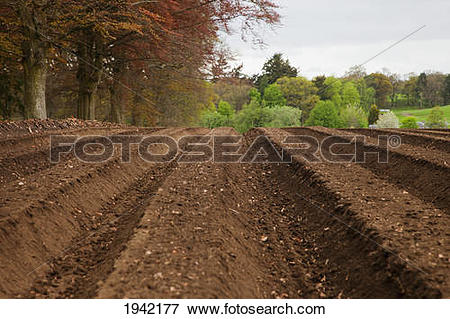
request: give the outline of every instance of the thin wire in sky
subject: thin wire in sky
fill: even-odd
[[[426,27],[426,25],[424,25],[407,35],[401,39],[392,44],[388,47],[378,53],[372,57],[361,64],[357,65],[360,67],[364,66],[365,65],[378,57],[391,49],[399,44],[412,36],[420,31]]]

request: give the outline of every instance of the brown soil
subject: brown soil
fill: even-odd
[[[450,129],[428,129],[424,130],[420,129],[410,129],[412,130],[408,130],[408,132],[415,133],[424,134],[428,135],[433,136],[450,137]]]
[[[49,119],[45,120],[29,120],[17,122],[15,121],[0,121],[0,140],[18,137],[22,139],[30,136],[45,135],[51,133],[83,128],[99,128],[103,129],[108,128],[122,128],[127,127],[124,125],[94,121],[84,121],[73,118],[72,119],[62,120],[53,120]]]
[[[382,165],[371,159],[364,164],[309,163],[297,157],[292,164],[236,164],[202,163],[180,164],[175,161],[167,164],[149,164],[134,156],[130,164],[121,163],[117,154],[110,162],[93,165],[80,162],[68,154],[60,164],[48,164],[49,134],[108,135],[118,134],[169,135],[175,138],[187,135],[235,135],[234,130],[226,128],[211,130],[197,128],[139,129],[81,122],[66,127],[66,122],[53,122],[32,135],[23,122],[0,127],[0,298],[30,297],[35,298],[421,298],[450,297],[449,242],[450,235],[448,146],[450,141],[444,137],[426,133],[398,131],[406,144],[390,153],[389,164]],[[355,134],[369,135],[364,148],[374,150],[379,131],[339,131],[320,128],[305,129],[255,129],[244,136],[247,144],[258,135],[265,134],[280,147],[282,139],[290,134],[314,136],[320,140],[332,134],[340,134],[345,141]],[[349,150],[344,146],[337,150],[344,152]]]
[[[360,165],[371,171],[379,177],[413,194],[417,197],[425,201],[433,203],[437,207],[450,214],[450,198],[448,194],[450,190],[450,159],[448,153],[435,149],[418,146],[403,143],[399,148],[389,150],[389,164],[379,163],[377,154],[370,154],[366,156],[366,161]],[[307,135],[315,137],[321,140],[329,136],[336,135],[340,136],[339,140],[344,143],[351,141],[355,134],[351,132],[340,130],[321,128],[302,128],[300,129],[287,129],[285,130],[297,135]],[[366,152],[378,152],[382,148],[378,146],[378,139],[368,136],[361,148]],[[354,150],[354,146],[348,145],[332,150],[350,153]],[[361,133],[357,130],[357,135]]]
[[[390,129],[354,129],[350,130],[344,130],[351,133],[356,134],[366,135],[372,137],[377,138],[381,136],[387,136],[396,135],[401,137],[402,143],[408,144],[414,146],[419,146],[428,150],[438,150],[449,153],[450,151],[450,135],[436,135],[428,134],[421,132],[413,132]]]

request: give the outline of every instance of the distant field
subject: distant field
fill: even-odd
[[[393,111],[401,121],[406,118],[411,116],[415,117],[419,121],[425,121],[427,118],[431,110],[431,108],[427,109],[409,108],[404,108],[400,109],[394,109]],[[444,111],[444,115],[448,122],[449,120],[450,122],[450,105],[446,106],[440,108]]]

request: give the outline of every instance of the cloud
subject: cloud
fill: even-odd
[[[242,42],[238,34],[229,38],[228,43],[237,52],[244,63],[245,71],[250,74],[259,72],[265,60],[276,52],[282,52],[291,60],[292,64],[299,67],[303,74],[309,77],[319,74],[329,74],[342,75],[349,67],[363,62],[424,24],[427,27],[366,65],[367,69],[372,72],[387,66],[392,72],[402,73],[419,72],[432,69],[450,73],[450,60],[447,55],[450,50],[450,40],[449,36],[450,24],[448,17],[450,10],[450,1],[430,0],[398,0],[394,1],[382,0],[374,1],[362,0],[358,1],[352,0],[343,1],[319,0],[312,1],[286,0],[282,2],[283,26],[274,32],[268,31],[263,32],[263,37],[268,47],[264,50],[253,49],[250,44]]]

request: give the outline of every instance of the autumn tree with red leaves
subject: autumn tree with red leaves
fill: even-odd
[[[217,55],[218,32],[230,32],[231,21],[240,20],[242,37],[256,39],[253,28],[257,24],[274,24],[278,22],[277,5],[267,0],[167,0],[163,1],[113,0],[28,0],[12,1],[2,0],[0,4],[0,56],[3,61],[21,61],[24,77],[25,117],[45,118],[47,114],[45,99],[47,71],[51,68],[57,73],[55,59],[61,62],[64,56],[68,58],[65,73],[76,68],[76,77],[78,84],[78,99],[77,116],[83,119],[96,119],[97,91],[101,83],[107,83],[111,96],[110,120],[122,122],[124,96],[131,96],[130,100],[136,99],[142,86],[141,81],[150,83],[154,74],[177,74],[176,78],[180,78],[180,74],[189,78],[206,78],[207,64],[211,66],[214,73],[220,74],[220,66],[227,63]],[[137,75],[136,81],[125,81],[125,74]]]

